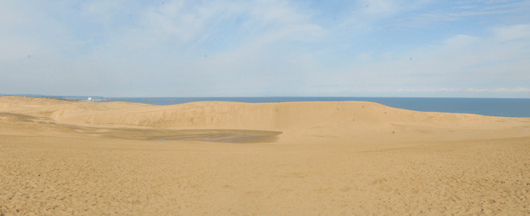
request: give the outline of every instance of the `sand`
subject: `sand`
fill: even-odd
[[[49,99],[0,96],[0,215],[282,215],[530,215],[530,118],[509,118],[462,114],[418,112],[393,108],[370,102],[305,102],[256,104],[225,102],[199,102],[167,106],[159,106],[119,102],[103,103],[80,102]]]

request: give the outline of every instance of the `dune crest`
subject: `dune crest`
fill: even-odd
[[[514,128],[523,128],[529,125],[528,118],[516,118],[490,117],[471,114],[420,112],[394,108],[371,102],[306,102],[260,103],[214,102],[196,102],[176,105],[162,106],[120,102],[98,103],[55,100],[51,99],[16,97],[0,97],[0,111],[50,118],[57,123],[84,126],[122,128],[185,129],[229,129],[279,131],[295,134],[314,133],[332,135],[342,135],[355,134],[380,129],[396,131],[404,128],[417,127],[445,129],[469,129],[504,130]]]

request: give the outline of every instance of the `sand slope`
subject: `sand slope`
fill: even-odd
[[[0,214],[9,215],[79,214],[84,215],[273,215],[431,215],[448,214],[465,215],[480,214],[521,215],[530,214],[530,123],[530,118],[507,118],[460,114],[417,112],[393,108],[370,102],[315,102],[255,104],[222,102],[200,102],[167,106],[158,106],[117,102],[103,104],[20,97],[0,97]],[[274,132],[279,137],[265,142],[233,143],[177,141],[152,141],[145,137],[182,133],[186,130],[207,131],[251,131],[255,134]]]

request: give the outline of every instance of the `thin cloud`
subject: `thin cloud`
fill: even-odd
[[[461,89],[455,89],[442,88],[438,89],[400,89],[394,90],[397,92],[455,92],[463,90]]]
[[[463,90],[458,88],[454,89],[450,88],[430,89],[354,89],[336,88],[338,89],[319,90],[321,91],[316,90],[310,91],[313,92],[324,92],[328,93],[335,92],[458,92]]]
[[[478,89],[470,88],[465,91],[472,92],[486,92],[505,93],[517,93],[530,92],[530,89],[528,88],[521,87],[517,88],[510,88],[512,89],[506,88],[487,89]]]
[[[152,6],[140,15],[140,28],[126,34],[134,34],[142,29],[151,33],[140,37],[151,38],[156,35],[163,42],[174,37],[178,38],[183,43],[204,43],[210,40],[220,40],[231,43],[233,39],[223,36],[229,34],[238,34],[237,40],[244,43],[253,40],[257,40],[273,42],[284,39],[291,39],[305,41],[317,37],[325,32],[324,28],[310,22],[311,15],[307,14],[291,4],[284,2],[258,2],[254,4],[243,2],[217,2],[175,1],[157,6]]]
[[[461,1],[453,5],[448,2],[439,2],[439,9],[435,9],[428,12],[418,13],[413,13],[409,16],[401,20],[400,25],[405,26],[411,26],[422,27],[434,22],[446,22],[450,21],[452,22],[478,16],[484,17],[489,16],[497,16],[518,17],[524,19],[530,18],[530,3],[527,1],[514,1],[510,0],[506,1]]]
[[[526,25],[522,24],[521,25],[517,25],[509,27],[500,28],[496,28],[493,30],[495,34],[496,39],[500,41],[504,41],[515,40],[519,39],[530,38],[530,25]]]

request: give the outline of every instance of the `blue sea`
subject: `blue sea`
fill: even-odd
[[[108,98],[93,96],[90,98],[98,100],[96,102],[122,101],[126,102],[150,104],[155,105],[170,105],[201,101],[224,101],[254,103],[289,102],[312,101],[364,101],[380,103],[387,106],[404,109],[419,111],[435,112],[458,113],[466,113],[483,115],[488,116],[513,117],[530,117],[530,99],[480,98],[418,98],[404,97],[400,98],[396,97],[158,97],[136,98]],[[32,95],[15,95],[20,96],[51,98],[58,98],[76,100],[86,100],[89,96],[54,96]]]

